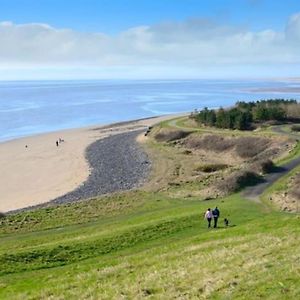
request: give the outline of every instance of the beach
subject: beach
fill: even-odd
[[[135,131],[142,131],[155,124],[175,116],[171,115],[113,124],[102,126],[95,126],[77,129],[59,131],[55,132],[22,138],[6,142],[0,143],[0,158],[1,174],[0,195],[1,199],[0,204],[0,212],[7,212],[33,206],[39,205],[61,197],[75,190],[85,182],[91,173],[90,165],[86,157],[86,149],[92,144],[97,141],[115,135]],[[60,138],[63,140],[57,147],[56,143]]]

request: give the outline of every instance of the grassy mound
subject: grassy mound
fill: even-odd
[[[236,138],[235,149],[237,154],[242,158],[252,158],[267,149],[270,141],[266,139],[257,137],[241,137],[237,139]]]
[[[226,195],[235,192],[239,191],[248,186],[251,186],[261,182],[262,178],[256,173],[252,171],[246,170],[241,170],[233,173],[229,176],[223,180],[218,183],[217,184],[217,189],[221,191],[222,193]]]
[[[190,132],[181,130],[172,129],[162,128],[156,133],[154,137],[155,137],[156,141],[161,142],[168,142],[177,140],[182,139],[186,137],[190,134]]]
[[[234,145],[233,141],[230,139],[225,138],[219,135],[191,135],[184,143],[185,146],[192,149],[200,149],[212,151],[217,152],[222,152],[227,150],[233,147]]]
[[[235,151],[241,158],[246,159],[252,158],[266,150],[269,146],[270,140],[264,138],[256,137],[242,137],[234,138],[224,137],[220,135],[200,135],[194,134],[189,137],[184,141],[184,145],[188,148],[193,149],[199,149],[211,151],[220,153],[228,150],[235,149]]]

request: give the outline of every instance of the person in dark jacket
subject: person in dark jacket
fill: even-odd
[[[217,206],[212,212],[213,217],[214,221],[214,228],[215,228],[217,227],[218,219],[220,215],[220,212]]]

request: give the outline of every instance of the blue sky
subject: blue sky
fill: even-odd
[[[300,11],[300,1],[296,0],[208,0],[160,0],[156,1],[152,0],[72,0],[0,0],[0,20],[4,21],[7,20],[17,23],[29,23],[33,22],[46,23],[56,27],[65,27],[83,31],[99,31],[109,33],[115,33],[125,29],[143,24],[148,25],[157,23],[166,20],[182,20],[192,17],[204,17],[213,18],[234,24],[242,24],[255,30],[270,27],[268,28],[278,29],[282,28],[290,15]]]
[[[0,0],[0,45],[0,79],[29,78],[48,78],[111,77],[155,77],[167,77],[176,73],[176,69],[186,77],[225,76],[239,75],[252,77],[260,72],[262,76],[279,75],[273,73],[280,68],[285,72],[284,76],[298,76],[297,72],[300,62],[300,16],[300,0],[294,0],[158,0],[49,0]]]

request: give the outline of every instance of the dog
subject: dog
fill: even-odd
[[[229,225],[229,221],[226,217],[224,220],[224,224],[227,228]]]

